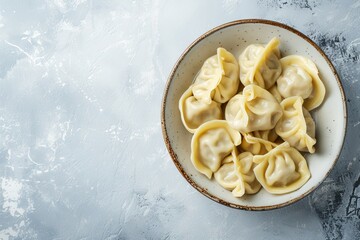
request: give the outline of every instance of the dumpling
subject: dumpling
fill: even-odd
[[[238,61],[240,66],[240,80],[243,84],[245,86],[251,84],[248,80],[249,76],[255,65],[258,60],[259,59],[260,59],[263,52],[265,48],[265,45],[259,44],[251,44],[243,51],[239,57]]]
[[[199,73],[194,82],[192,90],[194,97],[201,102],[208,104],[210,104],[213,100],[219,103],[224,103],[228,101],[231,97],[235,95],[238,89],[240,83],[238,75],[239,75],[239,66],[237,62],[235,57],[229,52],[223,48],[217,48],[217,54],[207,59],[204,63]]]
[[[197,128],[202,124],[208,121],[222,118],[222,114],[221,105],[213,100],[210,104],[206,104],[197,100],[192,94],[191,86],[183,94],[179,101],[179,108],[182,122],[185,127],[190,133],[194,133]]]
[[[293,96],[299,96],[305,99],[309,97],[313,91],[312,78],[302,67],[289,65],[283,67],[283,71],[281,75],[277,81],[277,86],[278,90],[282,97],[286,98]]]
[[[323,101],[325,94],[325,87],[320,78],[318,70],[315,64],[311,60],[301,56],[293,55],[285,57],[280,60],[283,70],[282,74],[277,81],[277,88],[282,97],[287,98],[293,96],[299,96],[305,99],[304,106],[307,110],[311,111],[320,105]]]
[[[277,124],[275,129],[277,134],[285,141],[289,142],[292,147],[294,147],[300,151],[304,151],[312,153],[316,152],[314,146],[316,142],[315,135],[315,123],[312,118],[310,114],[303,106],[304,100],[298,96],[293,96],[295,97],[290,97],[283,100],[280,105],[281,105],[284,114]]]
[[[197,170],[205,175],[211,180],[212,173],[217,171],[220,167],[221,163],[241,142],[241,134],[237,131],[231,128],[225,120],[212,120],[201,125],[195,132],[192,138],[191,145],[191,160],[194,166]]]
[[[220,185],[226,189],[231,190],[233,195],[236,197],[240,197],[246,194],[255,194],[260,190],[261,186],[258,181],[257,181],[253,171],[255,164],[253,164],[253,155],[248,152],[244,152],[238,155],[235,153],[238,151],[233,151],[231,155],[226,158],[223,162],[223,164],[214,175],[215,179]]]
[[[251,84],[255,84],[263,88],[268,89],[273,86],[280,75],[282,70],[282,67],[280,63],[280,52],[278,47],[281,41],[277,38],[273,38],[267,45],[255,44],[249,45],[242,53],[239,58],[240,72],[240,79],[244,86]]]
[[[261,155],[265,154],[278,145],[275,142],[278,137],[278,136],[275,132],[275,130],[269,130],[265,131],[257,131],[243,134],[243,138],[241,143],[239,147],[245,151],[246,151],[250,152],[255,155]]]
[[[232,190],[234,189],[240,184],[238,180],[239,180],[238,175],[236,171],[235,165],[236,157],[237,159],[235,148],[229,156],[227,156],[222,162],[221,167],[214,173],[214,177],[217,182],[223,187],[228,190]]]
[[[254,168],[254,172],[257,179],[264,188],[264,189],[273,194],[285,194],[297,190],[307,182],[310,177],[310,172],[305,158],[294,148],[290,147],[289,143],[285,142],[278,146],[266,154],[254,156],[253,161],[258,165]]]
[[[225,109],[225,119],[229,122],[230,126],[239,131],[245,133],[261,130],[269,130],[275,127],[276,124],[282,115],[282,110],[277,100],[266,90],[256,85],[251,84],[245,87],[242,94],[238,94],[231,98],[227,105]]]

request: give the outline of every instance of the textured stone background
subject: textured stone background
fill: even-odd
[[[244,239],[360,239],[360,209],[352,204],[360,194],[360,147],[360,81],[360,1],[326,0],[316,1],[267,0],[249,1],[238,0],[206,1],[149,0],[139,1],[35,0],[31,1],[0,1],[0,239]],[[249,212],[230,209],[209,200],[190,187],[173,165],[163,143],[160,124],[160,103],[166,79],[173,65],[183,50],[202,33],[220,24],[242,18],[263,18],[279,21],[299,29],[320,45],[332,60],[341,77],[347,97],[349,111],[348,132],[341,157],[333,172],[313,194],[292,206],[269,212]]]

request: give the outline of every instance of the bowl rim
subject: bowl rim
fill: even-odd
[[[285,24],[273,20],[257,19],[242,19],[228,22],[213,28],[203,34],[194,41],[186,48],[177,61],[171,71],[166,83],[162,100],[161,109],[161,124],[164,141],[168,151],[177,169],[190,185],[202,194],[212,200],[225,206],[237,209],[252,211],[260,211],[276,209],[284,207],[296,202],[304,198],[317,188],[328,176],[337,162],[344,146],[345,139],[347,132],[347,118],[348,112],[344,89],[339,76],[335,68],[330,60],[320,47],[304,34],[297,30]],[[177,156],[172,147],[167,133],[165,116],[166,104],[166,100],[168,95],[168,91],[174,77],[176,71],[180,64],[191,49],[206,37],[222,29],[236,25],[247,24],[250,23],[257,23],[275,26],[289,31],[297,35],[308,42],[310,44],[320,53],[327,63],[334,75],[341,93],[342,102],[344,111],[344,122],[343,129],[344,133],[341,146],[331,167],[325,175],[324,178],[306,192],[297,197],[283,203],[267,206],[250,206],[231,203],[211,194],[205,189],[201,187],[193,181],[185,171],[178,160]]]

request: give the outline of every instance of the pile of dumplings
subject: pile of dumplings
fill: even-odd
[[[315,123],[309,111],[313,110],[322,104],[325,94],[325,87],[320,79],[317,67],[311,60],[301,56],[293,55],[282,57],[279,48],[280,42],[279,38],[274,38],[267,44],[251,44],[242,52],[237,61],[233,54],[222,48],[218,48],[216,54],[205,61],[193,83],[183,94],[179,101],[179,108],[183,125],[189,132],[193,134],[191,142],[191,161],[196,169],[210,179],[214,176],[215,180],[223,187],[228,190],[236,197],[241,197],[245,194],[256,194],[262,187],[271,194],[284,194],[297,190],[307,182],[311,176],[306,159],[300,152],[314,153],[316,141],[315,134]]]

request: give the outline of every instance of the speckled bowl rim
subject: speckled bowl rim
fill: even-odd
[[[308,37],[306,35],[295,29],[282,23],[274,21],[261,19],[243,19],[226,23],[216,27],[203,34],[187,47],[177,61],[170,74],[166,84],[162,101],[161,114],[161,124],[163,136],[167,149],[175,165],[181,174],[187,181],[193,187],[205,196],[216,202],[232,208],[253,211],[260,211],[276,209],[284,207],[301,200],[317,188],[327,177],[335,165],[339,158],[344,145],[344,141],[347,133],[347,108],[346,99],[343,87],[338,74],[335,68],[329,59],[319,46]],[[249,206],[230,203],[222,199],[211,194],[203,188],[196,184],[188,175],[182,167],[172,147],[167,133],[165,116],[166,106],[166,102],[168,91],[178,67],[190,50],[202,40],[212,34],[222,29],[236,25],[245,24],[250,24],[248,23],[257,24],[257,23],[270,25],[282,28],[291,32],[297,35],[305,40],[315,48],[322,56],[326,61],[335,76],[341,94],[344,112],[344,123],[343,128],[344,134],[341,147],[338,152],[335,160],[333,164],[326,174],[324,178],[313,187],[306,192],[299,196],[283,203],[269,206]]]

